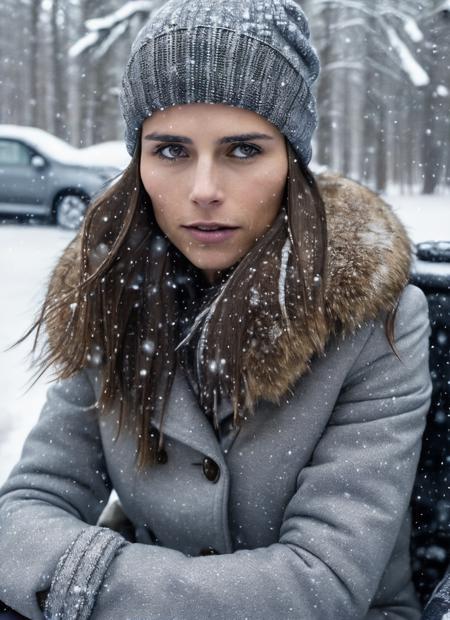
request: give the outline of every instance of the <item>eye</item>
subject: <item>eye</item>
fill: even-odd
[[[156,154],[162,159],[170,161],[174,161],[179,158],[176,152],[177,148],[182,150],[184,148],[180,145],[176,144],[171,144],[167,145],[163,145],[155,149],[155,154]],[[167,149],[175,149],[175,156],[173,157],[168,156],[163,154],[163,151]]]
[[[183,146],[177,144],[160,145],[154,152],[161,159],[168,161],[175,161],[181,158],[185,158],[188,156],[180,156],[180,152],[183,153]],[[261,153],[261,149],[253,144],[247,143],[240,143],[233,148],[232,151],[240,149],[243,154],[235,156],[236,159],[244,160],[248,160]],[[172,152],[172,156],[165,154],[166,148],[169,153]],[[173,149],[171,152],[170,149]]]
[[[261,153],[261,149],[259,148],[254,145],[245,143],[241,143],[236,146],[233,150],[240,149],[242,150],[242,152],[246,153],[243,157],[238,155],[237,159],[249,159]],[[250,153],[249,151],[248,149],[250,149]]]

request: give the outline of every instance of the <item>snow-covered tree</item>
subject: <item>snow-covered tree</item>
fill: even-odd
[[[389,185],[431,192],[445,184],[450,185],[449,110],[450,82],[450,0],[395,0],[301,0],[301,5],[310,19],[314,44],[319,51],[322,67],[321,76],[316,86],[319,104],[320,122],[316,135],[314,154],[317,162],[341,171],[382,191]],[[122,71],[133,39],[144,21],[166,0],[4,0],[0,30],[0,50],[2,61],[0,100],[0,122],[38,125],[80,146],[124,136],[118,105],[118,96]]]
[[[132,26],[134,18],[137,16],[147,19],[150,15],[152,11],[162,4],[165,0],[132,0],[127,2],[112,12],[101,17],[87,19],[85,22],[86,34],[73,44],[69,53],[72,58],[76,57],[86,52],[90,52],[92,61],[97,60],[106,54],[117,40]]]
[[[370,3],[364,0],[308,0],[304,5],[311,18],[314,39],[322,60],[322,72],[318,89],[321,120],[318,135],[318,151],[321,162],[370,183],[382,192],[388,182],[404,186],[421,184],[424,174],[422,146],[433,139],[434,131],[428,138],[426,97],[437,91],[443,93],[449,87],[448,56],[448,22],[445,18],[448,2],[438,6],[431,0],[415,3],[407,1],[376,0]],[[443,52],[439,61],[432,52],[437,44]],[[438,64],[442,69],[437,84],[435,68]],[[440,24],[440,36],[436,31],[436,24]],[[449,148],[442,145],[443,152]]]

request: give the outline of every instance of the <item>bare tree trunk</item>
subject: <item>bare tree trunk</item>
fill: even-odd
[[[97,95],[95,73],[95,71],[88,59],[88,54],[84,53],[78,59],[81,79],[80,84],[79,137],[79,146],[87,146],[93,144],[94,107],[95,103],[94,100]],[[81,15],[81,26],[80,30],[84,32],[84,22],[95,15],[95,11],[98,4],[96,0],[82,0]]]
[[[30,47],[30,94],[31,114],[30,123],[33,127],[38,125],[38,69],[38,60],[39,58],[38,51],[39,29],[38,31],[40,13],[41,11],[41,0],[34,0],[31,4],[31,14],[30,37],[29,45]]]
[[[442,97],[439,93],[445,82],[450,89],[449,69],[450,65],[450,49],[448,33],[448,21],[439,14],[429,23],[427,34],[431,53],[428,70],[430,77],[430,82],[425,92],[424,110],[426,115],[423,137],[423,146],[421,156],[423,164],[423,182],[422,193],[431,194],[435,192],[441,180],[445,180],[446,152],[449,148],[448,140],[449,122],[449,98],[447,89],[447,96]]]
[[[56,135],[64,139],[67,139],[67,120],[66,116],[67,108],[67,58],[66,37],[64,36],[66,20],[63,7],[60,0],[53,0],[51,12],[51,39],[53,48],[51,59],[54,88],[54,125]]]
[[[323,22],[321,32],[324,42],[322,49],[321,60],[322,71],[319,80],[317,91],[317,95],[319,106],[319,122],[317,143],[318,145],[318,154],[317,158],[319,163],[329,167],[331,163],[332,116],[331,118],[332,102],[332,72],[327,68],[331,61],[332,54],[331,49],[330,25],[332,21],[333,12],[329,7],[322,12]]]
[[[422,194],[433,194],[435,191],[440,179],[441,169],[441,149],[438,143],[434,110],[434,104],[429,93],[427,93],[425,109],[430,111],[429,115],[427,125],[423,135],[422,154],[423,181]]]
[[[351,104],[351,95],[350,90],[351,86],[350,75],[350,71],[344,69],[341,77],[343,90],[341,104],[341,133],[342,171],[345,176],[349,176],[351,173],[351,150],[352,146],[351,141],[352,136],[351,125],[353,118],[353,112]]]
[[[119,115],[118,96],[117,87],[120,82],[121,69],[126,60],[125,49],[125,40],[120,41],[116,40],[109,49],[108,53],[95,60],[95,77],[97,93],[94,102],[93,111],[94,119],[92,137],[94,143],[115,139],[117,135],[117,120]],[[111,12],[119,8],[122,4],[122,0],[109,0],[103,4],[103,12]]]
[[[376,164],[376,190],[380,192],[385,191],[387,186],[387,160],[386,135],[386,111],[384,105],[380,105],[378,113],[378,128],[377,141]]]

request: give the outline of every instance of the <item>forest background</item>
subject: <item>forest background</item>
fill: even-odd
[[[320,55],[322,67],[320,78],[315,88],[319,104],[320,121],[314,144],[314,164],[336,170],[381,192],[418,193],[449,193],[450,182],[450,0],[304,0],[300,4],[310,19],[313,43]],[[137,31],[149,16],[165,0],[3,0],[0,27],[0,122],[40,127],[79,147],[111,140],[122,140],[124,130],[118,103],[121,74]]]

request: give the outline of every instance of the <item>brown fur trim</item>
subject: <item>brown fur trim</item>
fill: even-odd
[[[329,237],[328,288],[326,292],[326,306],[327,318],[332,325],[340,324],[345,332],[352,331],[363,322],[375,318],[383,311],[388,311],[396,305],[399,295],[408,282],[411,263],[412,245],[405,228],[390,206],[375,193],[356,182],[334,175],[328,174],[317,177],[326,208]]]
[[[59,259],[50,277],[48,289],[48,298],[57,303],[62,295],[79,284],[80,280],[81,246],[81,237],[78,233],[68,245]],[[71,319],[71,311],[69,305],[63,305],[60,310],[58,316],[58,320],[46,325],[49,345],[50,349],[57,349],[61,335],[67,328]]]
[[[261,397],[279,404],[281,398],[309,368],[312,356],[322,354],[331,334],[344,335],[354,331],[363,323],[374,319],[394,308],[403,289],[408,282],[412,250],[411,242],[405,228],[390,206],[374,192],[354,181],[333,173],[324,173],[316,177],[325,204],[328,234],[328,275],[325,293],[325,307],[322,315],[311,316],[297,300],[290,299],[287,291],[286,305],[294,317],[289,327],[274,320],[272,308],[256,314],[252,331],[254,344],[244,353],[249,407]],[[50,291],[56,296],[78,282],[80,258],[80,240],[78,235],[64,252],[51,277]],[[68,312],[61,312],[60,325],[49,328],[49,343],[56,342],[69,318]],[[267,277],[267,291],[278,285],[278,270],[273,270],[273,276]]]
[[[317,180],[325,205],[328,234],[328,273],[324,314],[313,316],[304,313],[299,302],[291,299],[290,306],[296,306],[295,318],[289,329],[273,320],[274,313],[266,313],[254,335],[255,348],[246,353],[246,360],[249,406],[261,397],[279,404],[281,398],[309,368],[312,357],[323,353],[330,335],[337,334],[345,335],[357,329],[363,322],[372,320],[395,307],[401,292],[408,282],[411,258],[411,242],[403,225],[387,203],[371,190],[338,174],[326,173],[318,176]],[[272,334],[272,344],[267,346],[267,334]]]

